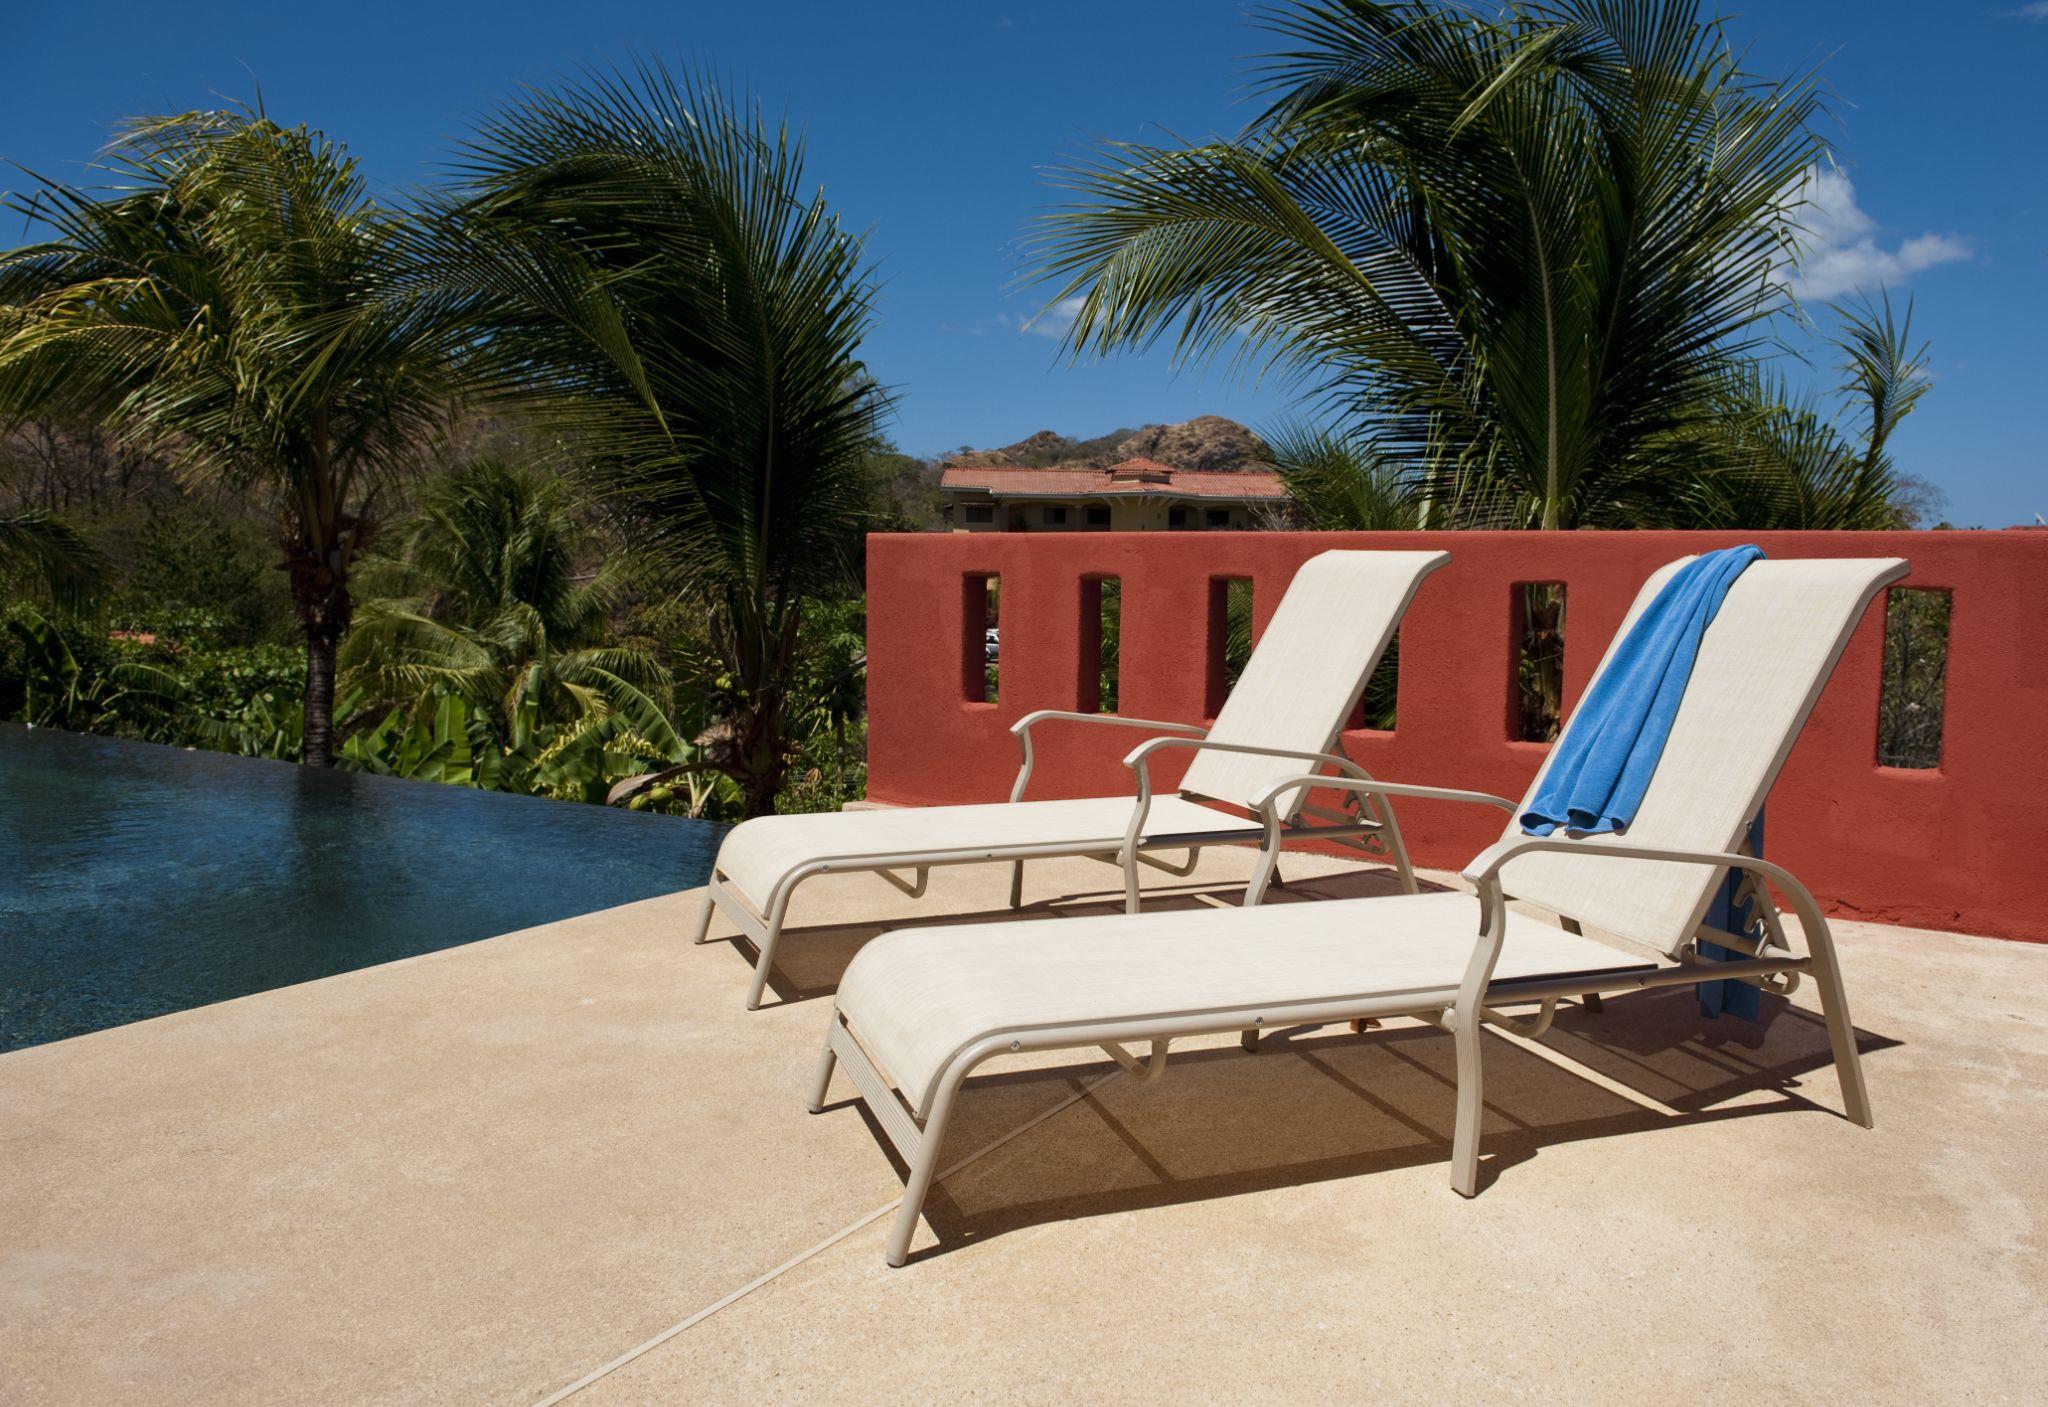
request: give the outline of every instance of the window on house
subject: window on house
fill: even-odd
[[[1190,518],[1189,511],[1183,507],[1169,508],[1168,519],[1168,525],[1170,529],[1187,529],[1190,525]]]
[[[1205,521],[1207,526],[1211,528],[1229,528],[1231,520],[1231,515],[1229,509],[1208,509],[1205,513]]]
[[[1041,508],[1041,523],[1048,526],[1064,526],[1068,519],[1068,508],[1064,505],[1048,505]]]
[[[994,509],[992,505],[967,505],[962,508],[963,522],[970,524],[992,524],[994,520]]]
[[[1111,523],[1111,509],[1107,506],[1091,506],[1085,509],[1086,519],[1086,525],[1092,528],[1108,528]]]

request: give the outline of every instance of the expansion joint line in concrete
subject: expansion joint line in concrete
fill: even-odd
[[[821,1254],[885,1216],[897,1211],[903,1199],[899,1196],[865,1214],[820,1241],[536,1403],[533,1407],[553,1407],[614,1371],[626,1365]],[[1053,1106],[943,1169],[934,1180],[939,1183],[1083,1100],[1127,1073],[1119,1069],[1081,1088]]]

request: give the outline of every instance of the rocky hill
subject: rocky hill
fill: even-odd
[[[1127,459],[1145,457],[1181,469],[1232,472],[1260,467],[1268,450],[1260,439],[1245,426],[1221,416],[1203,415],[1184,422],[1120,429],[1093,439],[1077,439],[1044,429],[1010,446],[986,450],[964,449],[942,459],[945,466],[1002,466],[1104,468]]]

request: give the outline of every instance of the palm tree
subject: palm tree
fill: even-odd
[[[108,567],[103,553],[70,525],[40,509],[27,509],[11,513],[0,513],[0,570],[25,572],[38,578],[60,609],[75,610],[88,604],[97,596]]]
[[[316,131],[280,126],[255,108],[133,120],[108,151],[111,188],[98,194],[49,182],[14,207],[53,231],[51,238],[0,255],[0,416],[54,414],[103,421],[119,438],[167,457],[192,481],[215,480],[276,498],[285,564],[307,646],[303,760],[322,767],[331,763],[335,652],[351,621],[351,569],[374,527],[377,490],[390,477],[412,466],[439,430],[449,386],[440,330],[388,295],[400,220],[371,199],[351,157]]]
[[[1427,525],[1565,526],[1657,523],[1666,512],[1672,479],[1691,471],[1688,439],[1787,294],[1770,276],[1793,239],[1791,202],[1817,152],[1812,78],[1762,82],[1741,70],[1720,29],[1684,0],[1578,0],[1512,5],[1491,16],[1437,4],[1323,0],[1270,19],[1292,47],[1263,68],[1264,111],[1238,139],[1180,146],[1106,145],[1059,178],[1073,198],[1040,226],[1035,249],[1055,300],[1079,300],[1066,343],[1074,355],[1169,342],[1177,359],[1229,356],[1290,375],[1338,425],[1340,441],[1401,467]]]
[[[1892,434],[1932,386],[1926,371],[1927,347],[1912,343],[1910,306],[1898,317],[1886,295],[1879,303],[1836,309],[1843,322],[1833,341],[1844,381],[1835,396],[1849,411],[1846,426],[1829,417],[1817,396],[1794,394],[1781,378],[1753,365],[1735,368],[1717,401],[1719,411],[1691,439],[1701,461],[1692,493],[1680,509],[1690,526],[1756,529],[1881,530],[1912,526],[1902,500],[1905,485],[1887,450]]]
[[[455,693],[495,720],[500,747],[520,749],[557,725],[619,714],[641,731],[655,731],[663,748],[674,741],[665,716],[669,680],[657,662],[644,652],[608,644],[608,611],[617,598],[621,572],[615,557],[584,576],[577,567],[584,536],[564,481],[538,469],[484,457],[427,483],[394,570],[423,589],[419,596],[365,600],[341,657],[344,682],[405,703],[428,703],[436,693]]]
[[[487,122],[462,152],[459,193],[442,205],[420,250],[420,285],[456,318],[477,327],[476,366],[484,384],[542,416],[575,450],[657,580],[701,607],[716,663],[716,725],[702,740],[715,767],[739,783],[748,815],[771,810],[792,753],[791,689],[805,601],[850,590],[870,493],[867,458],[889,398],[865,371],[857,352],[871,321],[872,278],[858,240],[843,230],[804,176],[802,142],[718,88],[644,67],[525,97]]]
[[[1420,501],[1402,469],[1369,440],[1305,426],[1288,427],[1268,436],[1268,463],[1278,472],[1289,495],[1288,514],[1315,530],[1397,531],[1420,527]]]

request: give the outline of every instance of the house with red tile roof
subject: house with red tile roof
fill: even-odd
[[[1262,509],[1276,509],[1288,499],[1278,475],[1269,471],[1184,471],[1150,459],[1136,458],[1105,468],[998,466],[959,466],[944,468],[939,486],[953,531],[1065,532],[1241,530],[1264,526]]]

